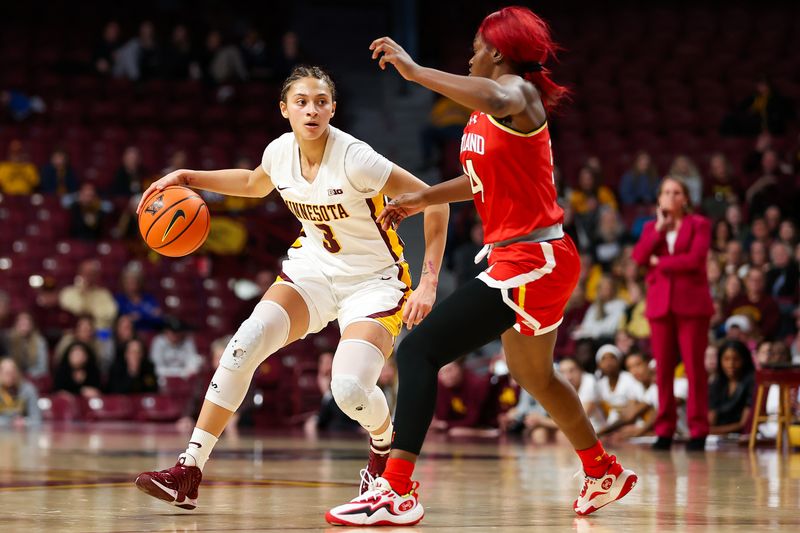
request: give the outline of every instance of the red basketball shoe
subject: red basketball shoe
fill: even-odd
[[[382,478],[377,478],[372,484],[370,490],[352,500],[348,503],[335,507],[326,513],[326,521],[333,525],[356,526],[375,526],[384,525],[407,526],[417,524],[424,516],[424,507],[419,503],[417,492],[418,483],[414,481],[411,491],[405,495],[400,495],[394,491],[388,481]]]
[[[181,508],[191,510],[196,509],[198,496],[198,488],[202,478],[202,471],[196,466],[185,466],[179,463],[168,469],[156,472],[143,472],[135,480],[136,487],[147,494],[151,496]]]
[[[575,501],[573,507],[575,512],[582,516],[591,514],[606,505],[623,497],[635,487],[638,477],[633,471],[624,469],[617,461],[615,457],[611,456],[612,462],[603,476],[599,478],[594,478],[584,474],[584,484],[579,496]]]

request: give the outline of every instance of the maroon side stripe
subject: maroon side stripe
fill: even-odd
[[[377,208],[373,200],[370,198],[365,200],[370,208],[370,214],[383,240],[386,245],[389,252],[395,261],[399,261],[400,259],[395,253],[392,248],[388,235],[377,221]]]

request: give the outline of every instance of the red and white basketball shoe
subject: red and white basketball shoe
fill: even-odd
[[[361,481],[359,494],[363,494],[369,490],[372,482],[383,474],[389,455],[390,447],[383,449],[375,446],[371,438],[370,440],[369,453],[369,460],[366,468],[361,470]]]
[[[418,483],[414,482],[411,491],[405,495],[400,495],[394,491],[388,481],[379,477],[372,484],[372,489],[357,497],[346,504],[335,507],[326,513],[326,521],[332,525],[355,526],[381,526],[385,525],[404,526],[410,526],[418,523],[424,517],[424,507],[419,503],[417,492]]]
[[[594,478],[584,473],[584,484],[578,498],[573,505],[574,511],[579,515],[583,516],[588,515],[609,504],[622,498],[635,487],[638,477],[633,471],[625,469],[617,462],[615,457],[611,456],[612,462],[603,476],[599,478]]]
[[[138,489],[151,496],[181,508],[191,510],[196,509],[198,496],[198,488],[202,478],[202,471],[196,466],[184,466],[180,462],[168,469],[156,472],[145,472],[138,475],[134,483]]]

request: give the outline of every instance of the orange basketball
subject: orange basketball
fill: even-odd
[[[205,241],[208,235],[210,226],[210,217],[207,205],[198,193],[188,188],[180,186],[170,186],[149,196],[140,213],[138,220],[140,232],[149,247],[160,254],[171,257],[179,257],[187,255],[199,248]]]

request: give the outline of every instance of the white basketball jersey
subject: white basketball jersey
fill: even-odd
[[[301,174],[299,150],[294,133],[288,132],[269,144],[262,159],[262,166],[289,209],[302,224],[302,233],[289,252],[289,257],[310,257],[318,262],[324,274],[330,276],[359,275],[378,271],[403,260],[403,243],[394,230],[384,231],[376,222],[376,218],[383,209],[386,201],[380,192],[389,176],[392,164],[374,152],[369,146],[339,129],[329,126],[330,130],[322,160],[315,179],[309,183]],[[359,167],[351,160],[356,153],[371,156],[377,163],[366,176],[348,176],[347,171]],[[364,186],[356,189],[354,182]]]

